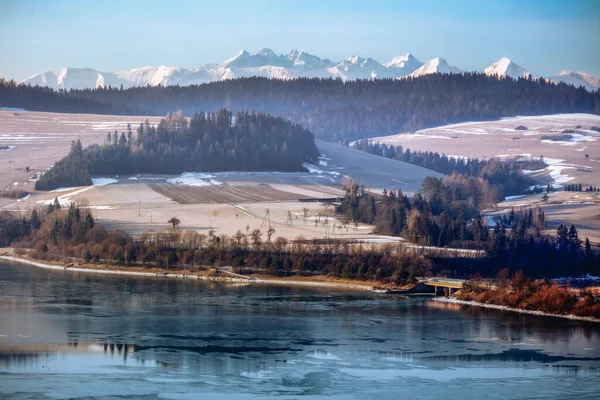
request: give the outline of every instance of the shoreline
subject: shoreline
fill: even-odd
[[[218,276],[211,276],[194,273],[170,273],[162,270],[151,272],[131,270],[129,271],[118,270],[113,268],[91,268],[75,267],[51,264],[20,257],[13,255],[0,255],[0,260],[22,263],[45,269],[91,273],[132,276],[139,276],[169,278],[190,279],[208,281],[215,281],[237,283],[260,284],[272,284],[339,289],[364,292],[376,292],[373,286],[332,281],[299,280],[275,278],[264,278],[250,277],[242,278]]]
[[[450,304],[466,305],[476,307],[499,310],[500,311],[505,311],[530,315],[558,318],[595,323],[600,323],[600,319],[592,317],[579,316],[570,314],[556,314],[533,310],[515,308],[493,304],[482,303],[473,301],[460,300],[452,297],[436,297],[431,300],[438,302]]]
[[[377,293],[375,286],[348,283],[333,281],[323,281],[254,277],[247,277],[243,278],[205,275],[190,273],[169,273],[163,270],[153,271],[125,271],[112,268],[84,268],[50,264],[25,258],[5,254],[0,256],[0,260],[3,260],[26,264],[40,268],[54,270],[114,275],[139,276],[165,278],[190,279],[216,282],[258,284],[313,287]],[[514,308],[500,305],[461,300],[451,297],[434,297],[433,301],[441,303],[464,305],[530,315],[558,318],[587,322],[600,323],[600,319],[591,317],[547,313],[540,311]]]

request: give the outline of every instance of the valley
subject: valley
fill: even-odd
[[[125,130],[128,123],[135,127],[146,118],[134,117],[60,114],[19,111],[0,111],[0,139],[15,148],[5,152],[0,165],[0,184],[6,189],[32,191],[31,196],[21,201],[0,197],[1,210],[16,211],[53,203],[55,197],[64,207],[73,202],[92,209],[96,220],[110,229],[118,229],[137,236],[149,230],[166,231],[171,227],[167,222],[172,216],[181,219],[181,229],[232,235],[239,230],[267,229],[265,219],[268,210],[270,220],[278,235],[294,241],[299,235],[309,239],[329,237],[352,240],[397,242],[398,238],[373,235],[371,226],[361,224],[343,224],[333,213],[335,200],[345,195],[343,185],[348,179],[364,185],[375,193],[381,193],[384,189],[399,188],[406,193],[416,193],[426,176],[441,176],[438,173],[410,164],[371,155],[334,143],[317,141],[317,149],[321,155],[317,165],[306,165],[307,172],[286,173],[280,172],[240,172],[186,173],[179,175],[151,175],[94,177],[95,186],[80,188],[62,188],[48,192],[32,192],[36,177],[69,152],[72,140],[81,139],[83,144],[102,144],[106,139],[106,131]],[[156,124],[159,118],[149,118],[150,123]]]

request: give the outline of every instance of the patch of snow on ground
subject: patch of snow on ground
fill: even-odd
[[[596,139],[598,138],[589,136],[577,134],[572,134],[572,138],[568,140],[559,140],[561,141],[553,140],[542,140],[541,142],[545,144],[557,144],[565,146],[575,146],[582,142],[592,142],[598,140]]]
[[[217,180],[215,175],[203,173],[189,173],[185,172],[179,177],[167,179],[167,182],[177,185],[184,185],[200,187],[202,186],[219,185],[224,183]]]
[[[318,156],[318,162],[320,166],[324,166],[327,167],[328,165],[328,161],[332,160],[331,159],[327,157],[323,154],[321,154],[319,158]]]
[[[546,167],[549,172],[551,177],[554,181],[556,183],[564,183],[573,180],[573,178],[568,176],[569,175],[562,175],[562,171],[565,169],[574,169],[574,167],[561,164],[553,164]]]
[[[524,197],[526,195],[515,195],[511,196],[505,196],[505,201],[508,201]]]
[[[118,181],[117,179],[109,178],[92,178],[92,184],[95,186],[102,186],[110,184],[117,183]]]
[[[124,122],[104,122],[102,123],[94,123],[92,127],[93,130],[111,130],[120,128],[126,125],[128,123]],[[89,122],[92,123],[92,121]]]
[[[66,191],[73,190],[77,189],[77,187],[62,187],[55,189],[49,192],[52,192],[50,193],[58,192],[62,192]]]
[[[329,158],[324,154],[320,154],[319,158],[318,156],[319,164],[321,166],[325,166],[326,168],[329,164],[329,161],[331,161],[331,158]]]
[[[445,139],[452,140],[452,138],[447,136],[424,134],[415,133],[413,134],[408,134],[407,138],[414,139],[418,139],[422,138],[427,139]]]
[[[314,165],[307,163],[303,163],[303,167],[307,169],[310,173],[312,173],[320,175],[328,174],[336,176],[337,176],[341,175],[338,172],[334,171],[326,171],[319,169]]]
[[[78,195],[94,187],[95,186],[87,186],[66,194],[56,197],[61,207],[68,207],[72,204],[75,204],[75,201],[71,200],[70,197]],[[46,200],[39,201],[36,203],[46,205],[50,205],[54,204],[55,199]],[[65,189],[68,190],[70,189]]]

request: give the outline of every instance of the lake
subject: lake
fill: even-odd
[[[47,270],[27,265],[0,261],[0,399],[67,399],[71,398],[124,399],[213,399],[316,398],[353,399],[443,398],[530,399],[566,398],[573,399],[600,398],[600,326],[595,324],[438,303],[426,297],[403,298],[380,294],[269,285],[228,284],[193,280],[116,276]]]

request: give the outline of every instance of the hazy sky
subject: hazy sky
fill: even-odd
[[[505,55],[535,74],[550,76],[562,69],[579,70],[600,77],[600,0],[406,0],[358,0],[312,0],[166,1],[136,0],[70,1],[0,0],[0,76],[22,80],[36,73],[63,67],[88,67],[103,71],[113,71],[149,65],[165,65],[195,67],[207,63],[222,62],[244,48],[253,53],[266,46],[278,53],[286,53],[295,48],[337,61],[353,54],[372,57],[382,63],[400,54],[410,52],[423,62],[438,56],[465,70],[480,70]]]

